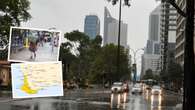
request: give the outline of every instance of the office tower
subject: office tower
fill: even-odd
[[[177,24],[176,39],[176,49],[175,56],[176,62],[182,66],[184,65],[184,50],[185,44],[184,46],[185,38],[185,18],[183,17],[179,14],[178,13],[177,20]],[[184,0],[177,0],[176,2],[179,7],[184,11],[185,11],[186,3],[186,1]],[[195,43],[194,45],[194,52],[195,50]],[[195,41],[195,35],[194,37],[194,43]]]
[[[106,7],[105,6],[104,17],[104,34],[103,45],[109,44],[112,43],[116,45],[118,45],[118,31],[119,21],[112,17],[110,13]],[[126,48],[127,48],[127,30],[128,26],[125,22],[124,24],[121,20],[121,29],[120,40],[120,44]]]
[[[160,56],[160,25],[161,9],[161,5],[157,6],[150,14],[149,19],[149,31],[148,38],[144,54],[142,56],[142,71],[141,76],[145,76],[143,75],[145,74],[146,70],[150,69],[154,72],[153,73],[157,74],[159,73],[158,66],[159,68]]]
[[[169,49],[168,47],[174,43],[175,43],[176,37],[176,22],[177,12],[175,8],[168,3],[166,2],[162,3],[161,4],[161,14],[160,37],[161,47],[160,45],[161,53],[160,51],[161,57],[161,70],[165,70],[167,69],[168,61],[169,58],[168,57],[169,52],[174,51],[173,49]]]
[[[161,6],[160,5],[158,6],[150,13],[149,20],[149,40],[155,41],[159,41],[160,39],[160,20]]]
[[[100,34],[100,21],[97,15],[87,15],[85,18],[84,29],[84,33],[88,35],[91,39],[93,39],[98,35]]]

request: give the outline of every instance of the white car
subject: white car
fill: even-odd
[[[162,94],[162,90],[160,86],[153,86],[152,89],[151,93],[154,95],[154,94],[161,95]]]
[[[113,84],[111,88],[111,92],[114,93],[118,93],[123,92],[123,83],[121,82],[117,82],[113,83]]]
[[[139,84],[135,84],[132,88],[132,89],[131,93],[133,94],[137,93],[142,94],[143,90],[142,91],[142,86]]]

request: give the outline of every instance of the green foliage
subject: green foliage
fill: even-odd
[[[146,70],[146,74],[144,75],[142,79],[145,80],[151,79],[156,81],[160,81],[160,75],[156,74],[155,75],[151,69],[147,69],[149,70]]]
[[[28,11],[30,8],[30,2],[27,0],[0,0],[0,37],[5,37],[7,40],[8,41],[9,32],[10,28],[10,26],[20,26],[20,23],[23,22],[24,22],[30,19],[31,17],[31,16],[28,12]],[[5,51],[0,51],[1,60],[2,59],[6,59],[7,57],[7,50],[3,50]]]
[[[63,64],[65,65],[69,64],[69,70],[71,70],[67,73],[63,75],[65,76],[66,74],[66,78],[74,78],[78,79],[76,80],[82,82],[101,83],[101,85],[104,79],[104,83],[110,82],[123,79],[130,79],[130,70],[128,62],[129,62],[128,55],[128,51],[122,47],[121,46],[121,51],[120,58],[121,56],[120,67],[120,73],[117,73],[117,63],[117,46],[113,44],[111,44],[101,47],[102,42],[102,38],[99,34],[95,39],[89,39],[89,37],[83,33],[78,31],[72,31],[74,32],[66,33],[64,37],[73,43],[77,43],[79,44],[77,48],[79,55],[75,56],[70,52],[72,47],[75,47],[70,43],[66,43],[61,46],[60,55],[60,59],[63,60]]]
[[[144,74],[143,79],[153,79],[154,77],[153,73],[151,69],[147,69],[149,70],[146,70],[145,75]]]
[[[161,80],[162,80],[167,83],[172,83],[174,84],[174,88],[178,88],[182,87],[183,80],[184,74],[182,73],[184,73],[182,68],[181,65],[178,64],[172,61],[171,60],[168,64],[168,66],[167,71],[162,71],[160,75],[161,76]]]

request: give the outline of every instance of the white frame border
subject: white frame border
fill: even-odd
[[[56,62],[29,62],[15,63],[11,63],[14,64],[18,64],[16,65],[23,64],[34,64],[32,65],[41,64],[49,64],[47,63],[54,64],[59,64],[60,65],[59,69],[60,67],[60,73],[59,73],[61,76],[61,83],[63,92],[62,90],[63,95],[62,93],[62,95],[54,95],[50,96],[46,95],[42,96],[38,96],[24,97],[18,97],[14,95],[15,93],[13,89],[12,90],[12,98],[15,99],[22,99],[26,98],[24,99],[30,98],[28,99],[35,98],[40,98],[55,97],[59,97],[64,96],[64,91],[63,82],[63,76],[62,65],[62,61],[58,61]],[[13,77],[11,77],[12,81],[12,83],[11,81],[13,87],[13,84],[14,86]]]
[[[62,41],[61,43],[62,37],[62,31],[56,30],[45,29],[35,28],[23,27],[19,27],[11,26],[10,29],[9,39],[8,48],[8,56],[7,60],[11,62],[32,62],[32,61],[18,60],[14,60],[10,59],[10,55],[11,45],[12,29],[14,28],[15,29],[26,29],[35,30],[42,31],[55,32],[59,32],[59,42],[57,56],[57,61],[59,61],[60,48]],[[57,62],[55,61],[36,61],[39,62]]]

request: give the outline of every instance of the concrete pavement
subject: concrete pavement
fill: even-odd
[[[39,62],[43,62],[54,61],[58,61],[57,56],[58,58],[58,49],[57,47],[53,47],[53,53],[52,51],[52,47],[49,42],[45,43],[44,43],[43,47],[41,46],[37,46],[36,57],[35,59],[30,59],[31,53],[28,48],[24,48],[21,50],[15,53],[13,51],[10,56],[10,60],[17,60],[24,61]]]

